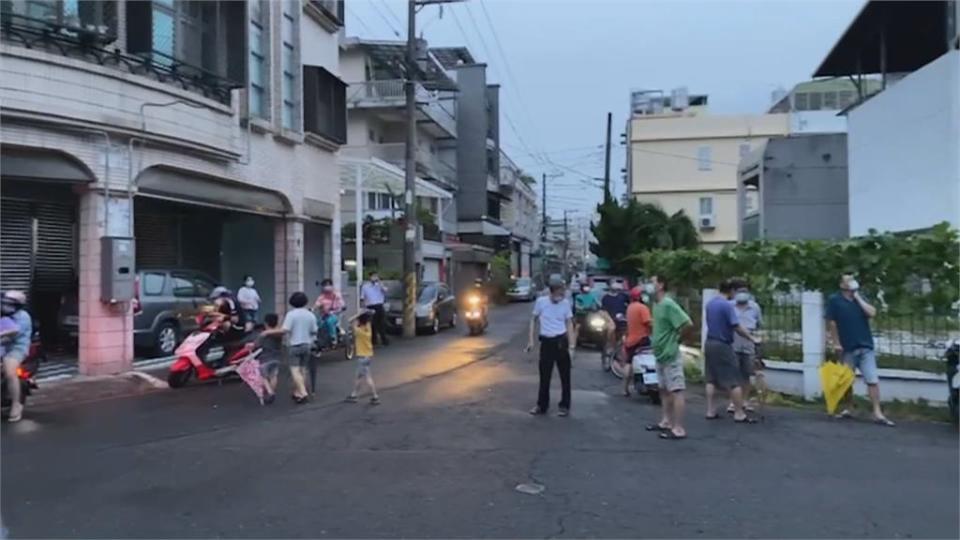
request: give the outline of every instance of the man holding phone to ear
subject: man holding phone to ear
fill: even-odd
[[[828,322],[829,339],[834,349],[851,369],[859,369],[867,387],[873,410],[873,419],[877,424],[893,427],[894,423],[885,417],[881,409],[879,389],[879,376],[873,338],[869,320],[877,315],[877,309],[867,302],[861,294],[859,284],[852,274],[843,274],[840,281],[840,291],[830,296],[827,302],[825,315]],[[841,418],[851,418],[852,388],[846,399],[846,406],[837,416]]]
[[[528,412],[533,415],[545,415],[549,409],[550,387],[554,364],[556,364],[560,375],[562,390],[558,416],[568,417],[571,404],[571,365],[576,343],[576,337],[573,326],[573,314],[570,301],[566,298],[563,281],[551,281],[548,295],[539,297],[535,303],[529,328],[529,339],[525,351],[530,352],[534,347],[535,337],[539,337],[540,346],[539,357],[539,388],[537,405]]]

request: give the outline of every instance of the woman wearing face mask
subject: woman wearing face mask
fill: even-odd
[[[337,330],[338,320],[337,315],[346,307],[340,294],[335,290],[332,280],[328,278],[321,282],[322,291],[315,303],[315,308],[318,315],[318,321],[322,330],[324,330],[330,343],[335,343],[337,338]]]
[[[252,330],[257,321],[259,308],[261,301],[259,294],[255,288],[255,282],[252,276],[246,275],[244,278],[243,286],[238,289],[237,296],[237,300],[240,306],[243,315],[245,330],[248,332]]]

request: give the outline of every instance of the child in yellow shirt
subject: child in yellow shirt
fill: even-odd
[[[372,340],[372,310],[361,310],[353,319],[353,329],[357,367],[354,385],[352,393],[344,400],[349,403],[356,403],[361,386],[365,380],[372,394],[370,401],[371,405],[378,405],[380,402],[372,375],[371,364],[374,352]]]

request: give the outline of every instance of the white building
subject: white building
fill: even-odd
[[[871,229],[883,231],[906,231],[924,229],[945,221],[956,227],[960,222],[960,66],[959,2],[954,1],[926,2],[891,1],[871,1],[865,5],[814,74],[818,77],[850,76],[862,83],[864,75],[880,75],[883,89],[871,95],[862,92],[862,101],[847,111],[848,129],[850,236],[864,235]]]
[[[502,150],[500,156],[500,188],[507,198],[501,205],[501,225],[510,232],[511,269],[514,276],[532,277],[533,259],[537,254],[539,247],[539,237],[541,232],[539,208],[536,195],[528,177]]]
[[[188,296],[203,296],[217,282],[236,288],[246,273],[255,277],[264,300],[262,311],[284,311],[288,295],[301,289],[316,294],[321,279],[339,269],[337,148],[346,141],[345,86],[340,77],[337,35],[344,21],[342,0],[208,1],[173,0],[146,2],[116,0],[93,2],[59,1],[4,2],[0,64],[2,114],[2,263],[0,287],[29,290],[32,310],[49,337],[57,330],[59,304],[76,290],[80,373],[114,373],[130,368],[134,345],[155,346],[161,333],[180,332],[175,316],[153,322],[133,313],[133,301],[112,298],[101,286],[101,242],[104,237],[135,238],[135,265],[116,269],[121,275],[156,267],[176,271],[174,289]],[[150,295],[148,283],[142,283],[138,294]]]

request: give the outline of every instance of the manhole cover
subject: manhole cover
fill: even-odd
[[[545,491],[545,486],[539,484],[533,483],[521,483],[516,486],[515,490],[521,493],[532,495],[536,495],[540,494]]]

